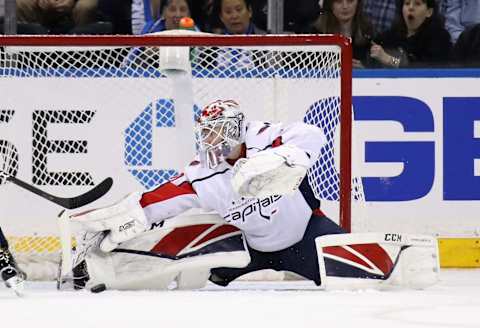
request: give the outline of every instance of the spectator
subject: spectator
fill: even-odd
[[[182,17],[191,16],[191,9],[190,0],[163,0],[160,5],[159,10],[160,14],[160,18],[155,21],[148,21],[143,29],[142,33],[151,33],[174,29],[178,29],[180,20]]]
[[[212,15],[214,20],[213,24],[215,27],[220,20],[222,26],[221,33],[228,34],[265,34],[265,31],[261,30],[254,25],[252,21],[252,5],[251,0],[214,0],[213,4]]]
[[[212,15],[209,20],[214,32],[221,34],[264,34],[265,32],[257,28],[252,21],[252,11],[251,0],[213,0]],[[249,69],[262,66],[261,61],[265,61],[264,54],[258,51],[255,51],[230,47],[220,47],[220,49],[202,48],[198,54],[198,62],[200,66],[215,67],[220,68],[225,76],[234,75],[244,69]]]
[[[381,36],[377,42],[373,44],[370,50],[371,57],[377,60],[383,67],[434,66],[442,65],[447,63],[449,59],[451,51],[450,35],[444,26],[442,17],[438,13],[437,5],[435,0],[403,0],[401,8],[402,12],[401,18],[393,25],[392,29]]]
[[[18,29],[19,33],[56,34],[106,34],[111,33],[112,28],[110,23],[102,22],[97,22],[97,0],[16,0],[17,8],[17,20],[19,24]]]
[[[383,33],[389,30],[392,26],[394,21],[398,20],[398,11],[399,11],[397,6],[398,0],[385,0],[381,1],[377,0],[364,0],[363,5],[363,11],[368,18],[373,27],[375,31],[379,33]]]
[[[456,43],[460,35],[466,28],[474,26],[476,24],[480,23],[480,0],[444,0],[445,4],[444,3],[445,13],[444,13],[446,20],[446,27],[450,34],[452,39],[452,43]]]
[[[313,24],[315,32],[325,34],[341,34],[352,39],[353,47],[353,67],[358,68],[362,68],[366,66],[369,59],[369,53],[370,45],[373,34],[373,28],[363,14],[362,7],[362,0],[324,0],[323,5],[323,12]]]

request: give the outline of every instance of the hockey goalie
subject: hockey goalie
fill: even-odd
[[[64,248],[63,254],[62,281],[72,278],[76,288],[129,290],[133,289],[202,288],[208,281],[224,287],[244,274],[264,269],[292,272],[322,288],[337,286],[342,288],[402,286],[413,288],[423,288],[434,284],[438,278],[438,251],[435,238],[394,233],[348,234],[321,211],[307,179],[306,172],[318,158],[326,139],[320,128],[303,123],[275,124],[264,122],[246,122],[239,105],[233,100],[217,100],[204,108],[194,129],[199,152],[196,158],[186,166],[182,174],[142,194],[134,192],[112,206],[77,214],[63,213],[60,218]],[[73,251],[70,246],[70,234],[74,234],[77,244]],[[203,210],[192,214],[195,209]]]

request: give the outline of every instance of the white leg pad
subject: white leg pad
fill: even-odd
[[[399,258],[398,268],[393,273],[390,279],[390,284],[416,289],[421,289],[429,287],[437,283],[439,276],[438,255],[436,248],[422,247],[410,247],[403,250]]]
[[[108,289],[125,290],[152,289],[196,289],[204,287],[208,280],[211,268],[218,267],[244,267],[249,263],[250,259],[248,252],[230,252],[201,255],[177,260],[173,260],[156,257],[134,254],[92,252],[85,258],[90,279],[85,288],[90,288],[100,284],[105,284]]]
[[[178,273],[173,270],[165,270],[168,265],[168,260],[157,258],[139,255],[112,253],[104,253],[97,251],[91,253],[86,256],[85,260],[87,264],[88,273],[90,278],[85,287],[89,289],[99,284],[104,284],[108,289],[127,290],[150,289],[167,289]]]
[[[204,270],[184,270],[178,275],[176,280],[177,284],[177,289],[182,290],[187,290],[198,289],[203,288],[206,284],[210,275],[210,269]]]
[[[243,237],[238,229],[225,229],[225,223],[218,215],[204,214],[197,214],[186,216],[180,216],[165,221],[133,239],[120,244],[119,248],[112,252],[104,253],[98,246],[98,241],[101,236],[89,239],[83,234],[76,235],[77,247],[72,258],[71,245],[71,234],[67,220],[61,220],[63,253],[64,266],[61,276],[67,278],[71,277],[72,267],[85,260],[89,277],[86,288],[91,288],[103,283],[107,289],[127,290],[150,289],[194,289],[203,287],[209,279],[210,269],[218,267],[226,267],[239,268],[247,266],[250,261],[250,256]],[[189,236],[193,239],[173,256],[169,251],[154,250],[157,245],[178,228],[187,228],[200,223],[209,227],[195,235]],[[223,232],[219,235],[215,235],[218,229]],[[216,237],[205,238],[212,234]]]
[[[319,260],[319,268],[321,279],[321,288],[330,289],[363,289],[368,288],[383,289],[395,287],[421,289],[437,284],[439,276],[439,267],[438,246],[436,238],[430,236],[393,233],[352,233],[317,237],[315,241]]]

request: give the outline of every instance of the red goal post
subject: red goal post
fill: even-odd
[[[155,154],[150,154],[152,145],[156,134],[149,119],[155,120],[157,127],[175,127],[184,132],[192,125],[191,112],[212,100],[226,97],[238,100],[250,119],[285,121],[302,119],[309,123],[320,125],[332,140],[324,154],[328,164],[314,167],[308,175],[318,197],[322,198],[324,188],[326,201],[339,201],[338,214],[333,215],[346,230],[351,230],[352,189],[355,199],[362,199],[361,183],[352,178],[352,52],[350,40],[338,35],[296,35],[228,36],[182,32],[141,36],[0,36],[0,43],[0,87],[6,96],[0,109],[0,143],[12,146],[19,155],[11,173],[53,193],[76,194],[89,188],[107,174],[113,176],[118,189],[112,191],[112,201],[133,189],[149,187],[170,176],[191,156],[193,138],[176,138],[179,144],[170,150],[191,149],[160,173],[155,166]],[[101,140],[106,134],[119,136],[123,145],[113,145],[123,149],[112,155],[122,155],[121,162],[110,165],[111,160],[104,160],[98,172],[91,173],[96,164],[91,157],[77,169],[61,171],[58,167],[70,165],[67,159],[54,157],[52,153],[94,153],[97,145],[92,141],[65,143],[65,130],[54,131],[60,136],[54,140],[43,130],[62,123],[97,125],[106,132],[93,141]],[[34,213],[51,219],[57,209],[31,199],[38,208],[14,217],[16,211],[5,207],[18,207],[25,195],[20,196],[8,188],[9,196],[14,201],[5,203],[0,210],[0,225],[12,233],[9,238],[28,244],[40,240],[49,244],[56,241],[55,231],[45,233],[38,228],[27,234],[34,239],[19,237],[26,225],[18,220],[35,220]],[[18,123],[14,118],[32,121],[23,125],[32,130],[31,144],[13,126]],[[56,246],[36,247],[21,246],[17,253],[58,252]],[[119,130],[102,112],[124,106],[130,107],[117,112]],[[183,81],[175,74],[184,68],[192,81]],[[135,115],[136,105],[143,102],[145,106],[141,114]],[[182,102],[190,114],[177,111]],[[0,186],[0,196],[5,195],[6,186]],[[20,110],[29,112],[32,116],[20,115]],[[186,95],[187,86],[194,91]],[[96,151],[102,154],[102,143]],[[130,175],[123,180],[126,170]],[[167,83],[168,78],[178,82]]]

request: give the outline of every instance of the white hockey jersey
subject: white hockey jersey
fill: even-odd
[[[319,201],[314,198],[313,193],[305,177],[300,187],[293,195],[272,196],[261,199],[247,199],[239,197],[234,191],[231,185],[233,163],[224,162],[212,169],[202,166],[198,160],[193,160],[185,169],[183,174],[143,194],[140,202],[145,212],[147,219],[152,223],[172,217],[192,208],[201,208],[219,213],[227,223],[235,226],[243,231],[249,246],[257,250],[267,252],[276,251],[289,247],[302,239],[313,210],[319,207]],[[306,156],[310,159],[312,165],[317,160],[321,148],[327,142],[323,133],[319,128],[302,123],[284,124],[273,124],[265,122],[249,122],[247,126],[243,156],[249,157],[258,152],[274,147],[280,147],[284,144],[293,145],[305,151]]]

